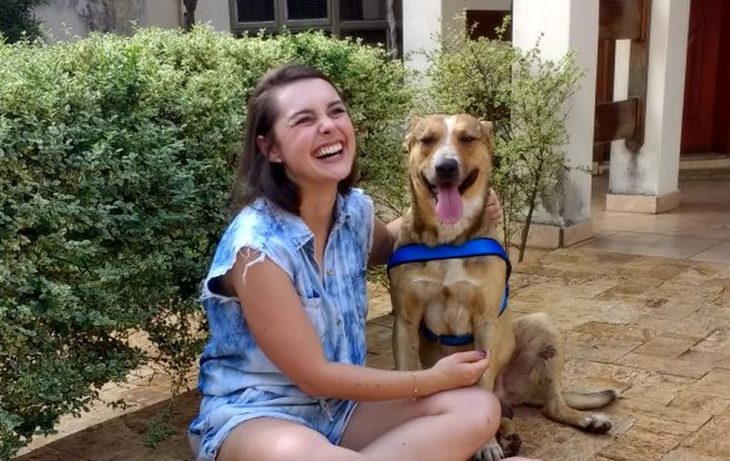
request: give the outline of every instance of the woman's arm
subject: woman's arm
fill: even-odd
[[[373,243],[369,256],[368,265],[381,265],[387,263],[392,253],[399,233],[403,218],[400,217],[386,224],[376,217],[374,222]]]
[[[237,295],[240,300],[247,323],[259,347],[274,364],[305,392],[311,395],[358,400],[385,400],[423,396],[447,389],[470,385],[476,382],[488,365],[488,360],[482,352],[474,351],[451,355],[430,369],[414,372],[383,370],[326,361],[320,341],[287,274],[270,260],[266,259],[247,268],[243,277],[245,265],[259,255],[249,251],[246,256],[239,254],[235,265],[225,278],[225,282]]]

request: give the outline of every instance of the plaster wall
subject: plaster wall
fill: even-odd
[[[453,28],[465,27],[465,25],[455,18],[462,14],[465,9],[482,10],[509,10],[512,2],[511,0],[403,0],[403,47],[407,65],[414,69],[422,71],[428,67],[426,59],[422,53],[434,50],[436,46],[434,36],[446,34]]]
[[[198,0],[195,16],[196,23],[209,23],[216,31],[231,32],[231,20],[228,0]],[[185,11],[183,6],[181,11]]]

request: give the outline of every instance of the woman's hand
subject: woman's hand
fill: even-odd
[[[485,207],[489,218],[491,223],[500,223],[503,217],[502,208],[497,195],[494,189],[490,188]]]
[[[444,390],[472,385],[476,383],[489,366],[490,360],[490,356],[487,351],[474,351],[458,352],[447,356],[441,359],[430,369],[425,371],[436,381],[436,387],[440,390]]]

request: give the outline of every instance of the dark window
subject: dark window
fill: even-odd
[[[275,0],[237,0],[237,10],[238,22],[266,22],[275,20],[274,3]]]
[[[382,20],[386,19],[387,15],[386,0],[339,0],[340,4],[340,15],[342,20]]]
[[[292,32],[296,32],[313,29],[321,30],[325,33],[343,37],[358,37],[368,44],[380,43],[387,46],[389,26],[387,19],[388,0],[229,0],[230,4],[236,10],[235,23],[231,25],[233,32],[237,34],[247,33],[254,34],[263,28],[269,33],[276,34],[285,28]],[[394,12],[397,23],[397,30],[396,34],[398,51],[402,51],[402,29],[401,25],[402,9],[402,0],[394,0]],[[333,10],[339,12],[335,16]]]
[[[385,29],[368,30],[364,30],[342,30],[340,34],[344,37],[354,37],[361,38],[364,43],[372,45],[379,43],[385,46],[387,39],[387,33]]]
[[[320,19],[327,18],[328,14],[327,7],[327,0],[287,0],[287,19],[291,20],[314,19]]]

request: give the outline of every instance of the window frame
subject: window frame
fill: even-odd
[[[340,0],[326,0],[328,14],[327,18],[319,19],[285,19],[287,14],[287,0],[271,0],[274,4],[274,21],[244,22],[238,22],[238,0],[229,0],[230,31],[238,37],[245,34],[254,35],[263,30],[266,33],[276,33],[281,31],[285,28],[293,32],[299,32],[311,29],[318,29],[330,34],[335,37],[342,37],[343,29],[347,33],[353,33],[359,30],[385,30],[386,42],[382,46],[387,47],[391,31],[387,19],[340,20]],[[398,41],[402,44],[402,19],[396,19],[396,29],[401,31]]]

